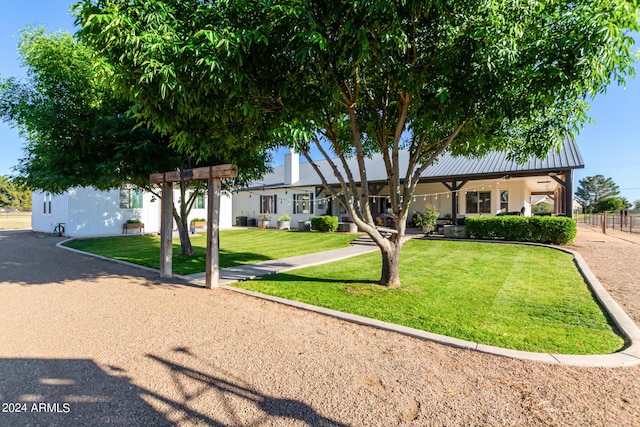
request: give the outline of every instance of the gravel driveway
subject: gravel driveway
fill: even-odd
[[[212,291],[174,281],[161,281],[153,274],[55,248],[57,239],[29,232],[0,234],[0,425],[71,425],[289,426],[491,425],[640,426],[640,368],[573,368],[513,360],[444,346],[345,322],[220,289]],[[572,248],[580,252],[603,283],[637,323],[640,319],[639,283],[634,266],[640,265],[640,245],[608,235],[602,243],[603,235],[582,230]]]

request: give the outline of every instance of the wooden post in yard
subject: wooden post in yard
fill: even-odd
[[[172,242],[173,220],[173,182],[162,182],[162,188],[161,211],[161,233],[160,256],[160,278],[172,278]]]
[[[219,224],[220,204],[221,182],[221,178],[208,178],[208,200],[207,223],[209,225],[207,228],[206,268],[205,272],[206,278],[206,287],[210,289],[215,288],[219,286]]]
[[[162,184],[161,226],[160,273],[161,278],[172,278],[172,240],[173,218],[173,182],[197,180],[208,180],[207,246],[206,259],[206,288],[214,288],[219,286],[219,226],[221,178],[233,178],[237,176],[237,166],[229,164],[196,168],[188,170],[151,174],[150,179],[152,184]]]
[[[605,234],[606,234],[606,224],[607,218],[606,211],[604,211],[602,217],[602,233]]]

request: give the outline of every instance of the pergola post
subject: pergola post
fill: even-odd
[[[208,201],[207,224],[209,225],[207,228],[206,272],[206,287],[210,289],[215,288],[219,286],[219,220],[220,208],[221,178],[208,178]]]
[[[219,286],[219,227],[221,179],[237,177],[237,165],[225,164],[226,165],[208,166],[189,170],[150,174],[151,184],[162,184],[161,221],[160,278],[172,278],[172,240],[173,218],[173,182],[197,180],[208,180],[207,244],[206,257],[206,288],[214,288]]]
[[[161,212],[161,233],[160,256],[160,278],[172,278],[172,255],[173,209],[173,182],[163,182],[162,185]]]

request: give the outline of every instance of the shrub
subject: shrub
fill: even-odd
[[[415,225],[423,230],[423,232],[428,233],[432,232],[436,227],[436,221],[439,216],[439,210],[435,206],[430,204],[426,204],[425,209],[425,213],[415,212],[413,216],[412,220]]]
[[[138,219],[137,219],[133,218],[135,219],[130,219],[125,222],[128,224],[141,224],[141,221]]]
[[[499,239],[513,241],[522,241],[563,245],[571,243],[575,237],[577,230],[576,224],[573,219],[566,217],[535,216],[531,217],[515,216],[497,216],[493,217],[466,217],[465,223],[469,236],[476,239]]]
[[[316,216],[311,218],[311,229],[324,232],[334,232],[338,227],[338,217],[326,215]]]
[[[286,213],[282,215],[278,218],[278,221],[284,222],[285,221],[290,221],[291,219],[291,217],[287,214]]]

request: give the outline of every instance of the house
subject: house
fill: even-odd
[[[124,233],[123,224],[132,219],[136,219],[144,223],[144,233],[160,232],[160,202],[152,193],[126,186],[122,188],[105,191],[100,191],[90,187],[73,188],[61,194],[54,194],[38,191],[32,192],[32,230],[51,233],[58,224],[64,224],[65,235],[72,237],[87,237],[117,235]],[[230,196],[221,195],[220,229],[232,228]],[[207,218],[206,195],[199,197],[189,215],[189,221],[195,218]],[[174,201],[179,201],[179,190],[174,190]]]
[[[422,174],[412,202],[411,211],[423,211],[426,203],[434,205],[440,210],[441,216],[459,217],[464,216],[495,215],[503,213],[522,213],[527,216],[532,215],[532,197],[547,195],[553,197],[555,214],[562,215],[571,215],[573,196],[573,172],[585,166],[575,140],[566,140],[559,152],[552,152],[544,159],[532,158],[525,164],[519,164],[508,159],[505,153],[493,152],[482,158],[455,157],[448,153],[444,154]],[[232,202],[232,217],[248,218],[249,223],[261,214],[270,215],[273,220],[285,213],[290,214],[292,225],[316,215],[329,214],[339,217],[340,221],[349,221],[345,209],[325,191],[318,175],[309,163],[300,162],[298,154],[291,152],[285,155],[285,164],[276,168],[260,181],[254,182],[234,194]],[[376,154],[366,160],[373,215],[384,220],[390,211],[390,204],[387,200],[386,171],[381,154]],[[330,186],[340,188],[327,161],[318,161],[317,165],[327,178]],[[400,152],[401,171],[408,160],[408,152]],[[357,171],[356,158],[348,160],[352,169]]]

